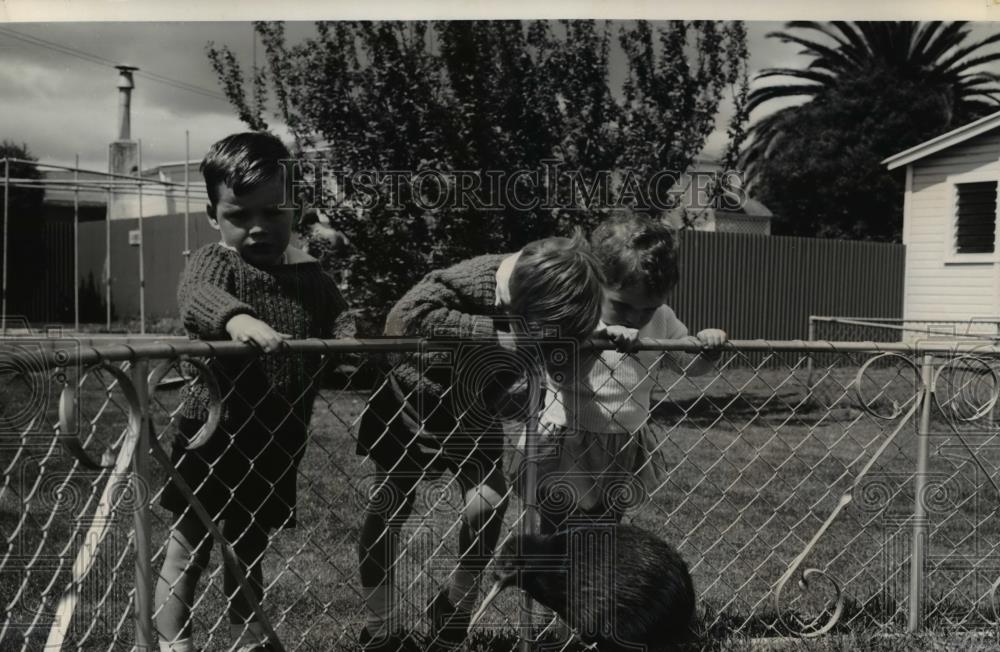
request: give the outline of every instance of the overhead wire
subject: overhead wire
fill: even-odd
[[[75,48],[30,35],[7,28],[0,27],[0,34],[39,47],[53,51],[94,64],[114,68],[121,64],[106,58]],[[140,69],[135,73],[139,77],[175,88],[222,101],[228,101],[224,95],[197,85],[146,70]]]

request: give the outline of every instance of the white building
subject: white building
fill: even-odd
[[[1000,315],[1000,248],[997,244],[997,190],[1000,179],[1000,115],[1000,111],[883,160],[890,170],[905,167],[906,177],[903,216],[903,242],[906,248],[904,307],[903,318],[908,321],[941,321],[990,322],[971,326],[975,332],[997,333],[996,315]]]

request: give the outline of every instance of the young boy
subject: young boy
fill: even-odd
[[[574,350],[550,351],[541,339],[519,349],[524,327],[549,326],[565,341],[583,341],[593,333],[600,313],[601,275],[584,239],[578,235],[573,238],[550,238],[529,244],[516,255],[484,255],[429,274],[398,301],[387,318],[385,332],[388,336],[463,338],[468,347],[458,347],[450,365],[443,365],[427,354],[398,357],[383,383],[373,393],[359,424],[358,453],[371,456],[376,465],[376,476],[359,542],[360,576],[369,619],[359,639],[366,650],[398,650],[407,644],[393,621],[391,600],[397,535],[412,510],[416,485],[423,478],[452,470],[464,496],[464,507],[459,535],[460,559],[449,583],[430,604],[432,650],[452,649],[463,642],[478,592],[479,575],[491,557],[500,534],[507,493],[501,463],[504,440],[500,416],[509,389],[525,369],[523,350],[541,346],[550,376],[571,376],[576,359]],[[509,275],[511,283],[500,286],[497,278]]]
[[[213,145],[201,165],[210,201],[206,208],[210,225],[220,233],[220,242],[197,249],[186,267],[178,291],[180,314],[191,339],[234,340],[251,344],[269,354],[279,349],[284,338],[333,337],[335,321],[347,308],[333,279],[323,272],[316,260],[290,245],[293,212],[281,209],[287,187],[280,161],[291,156],[279,139],[264,132],[234,134]],[[213,518],[223,522],[222,530],[241,562],[258,604],[262,594],[261,560],[272,528],[296,527],[296,469],[303,456],[321,362],[319,356],[289,355],[213,359],[213,367],[223,395],[223,415],[217,430],[203,447],[188,451],[184,444],[205,424],[209,398],[204,384],[196,381],[186,388],[179,426],[180,436],[173,446],[172,459],[178,471]],[[189,610],[212,547],[206,530],[172,482],[162,493],[161,505],[175,515],[156,591],[156,618],[161,651],[189,652],[193,650]],[[230,599],[229,618],[236,651],[268,650],[265,632],[226,566],[223,586]]]

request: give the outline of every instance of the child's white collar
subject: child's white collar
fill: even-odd
[[[504,306],[509,305],[511,300],[509,284],[512,272],[521,253],[520,251],[505,258],[500,264],[496,273],[496,293],[495,306]]]

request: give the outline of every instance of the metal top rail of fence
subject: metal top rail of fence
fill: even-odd
[[[844,340],[853,339],[852,335],[857,335],[864,339],[871,339],[873,335],[884,335],[919,337],[951,337],[993,339],[1000,339],[1000,317],[973,317],[965,319],[923,319],[819,316],[811,315],[809,319],[810,340]]]
[[[908,323],[927,324],[950,323],[975,323],[980,322],[989,323],[1000,321],[1000,316],[979,316],[962,319],[957,319],[950,317],[946,317],[931,319],[924,318],[920,319],[897,317],[846,316],[842,315],[837,316],[823,315],[811,315],[810,318],[819,321],[837,321],[844,320],[859,321],[869,323]]]
[[[124,362],[142,359],[163,359],[184,356],[229,357],[244,357],[248,355],[247,345],[231,341],[185,340],[177,336],[140,336],[152,340],[169,340],[93,346],[59,346],[77,340],[75,335],[62,335],[52,338],[27,336],[0,338],[0,344],[13,344],[30,341],[44,351],[38,359],[45,369],[68,365],[83,365],[104,362]],[[721,347],[725,351],[751,353],[893,353],[917,356],[928,354],[1000,353],[1000,344],[991,345],[963,340],[937,339],[910,343],[869,341],[745,340],[731,340]],[[283,352],[291,353],[418,352],[434,339],[378,337],[374,338],[360,338],[288,340],[283,343]],[[637,341],[634,350],[696,353],[704,349],[702,345],[686,340],[642,338]],[[608,342],[594,340],[581,346],[581,350],[609,350]],[[10,355],[14,359],[38,354],[32,353]],[[111,338],[115,335],[100,336]]]
[[[639,362],[655,379],[641,437],[651,474],[628,471],[613,495],[621,518],[671,542],[686,559],[698,593],[699,635],[710,639],[922,629],[971,630],[996,628],[1000,521],[996,512],[1000,440],[993,413],[1000,390],[1000,346],[973,341],[877,342],[732,341],[709,369],[696,377],[690,357],[702,349],[691,341],[644,340],[632,356],[611,352],[603,341],[589,344],[612,377],[618,366]],[[378,484],[366,456],[354,454],[359,416],[370,394],[402,356],[426,352],[434,341],[391,338],[289,341],[269,364],[292,364],[295,356],[323,356],[308,383],[318,392],[304,449],[293,467],[298,486],[297,527],[270,532],[262,562],[265,581],[260,599],[240,572],[236,549],[179,470],[182,458],[219,437],[220,411],[264,357],[241,343],[195,341],[78,347],[68,338],[13,338],[0,341],[0,368],[7,371],[2,404],[0,528],[7,546],[0,557],[0,598],[7,615],[0,636],[3,649],[116,649],[155,647],[161,606],[153,596],[176,516],[159,502],[168,483],[179,487],[188,508],[222,549],[222,564],[209,564],[191,607],[189,624],[201,648],[218,649],[230,644],[223,616],[233,592],[242,594],[277,650],[351,649],[366,619],[355,554],[359,523]],[[427,470],[422,471],[412,514],[396,538],[394,598],[405,626],[422,632],[424,605],[463,557],[454,546],[464,492],[454,478]],[[540,506],[533,454],[549,432],[525,412],[514,412],[496,433],[505,439],[503,469],[509,479],[501,540],[537,530]],[[553,613],[509,595],[490,606],[475,635],[499,650],[527,644],[552,631]],[[210,396],[208,424],[186,443],[177,434],[187,393],[198,384]],[[822,355],[833,358],[807,375],[808,363]],[[238,583],[220,585],[228,571]]]

